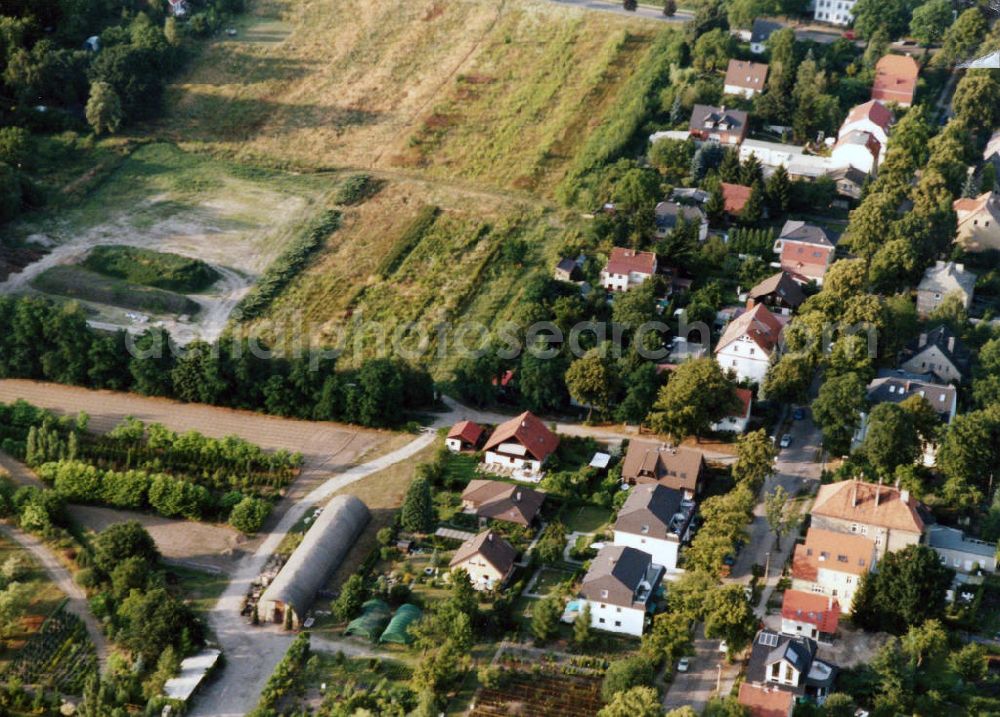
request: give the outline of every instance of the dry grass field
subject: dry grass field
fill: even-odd
[[[161,128],[172,139],[240,158],[262,159],[279,166],[423,169],[440,178],[462,177],[498,186],[534,191],[552,186],[574,150],[614,100],[622,78],[639,64],[657,28],[656,23],[558,6],[538,0],[417,0],[408,3],[337,0],[257,0],[237,25],[238,36],[215,41],[194,68],[171,89],[167,105],[173,108]]]

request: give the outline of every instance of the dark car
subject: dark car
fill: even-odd
[[[797,421],[804,419],[806,414],[804,408],[798,406],[793,412],[793,419]]]

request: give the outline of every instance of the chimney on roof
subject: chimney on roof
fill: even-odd
[[[755,301],[752,297],[748,297],[746,304],[746,308],[748,311],[753,309],[755,305]]]
[[[879,477],[877,489],[875,499],[875,506],[876,510],[879,507],[881,491],[882,483],[882,479],[883,478]]]
[[[520,502],[522,497],[522,495],[521,491],[517,491],[515,494],[515,502]]]
[[[827,610],[832,610],[833,606],[833,599],[832,597],[828,597],[828,601]]]
[[[921,332],[919,336],[918,343],[918,347],[921,348],[925,346],[927,342],[927,332]]]
[[[910,496],[909,489],[905,489],[901,491],[900,496],[901,501],[905,504],[908,504]]]
[[[491,542],[493,541],[494,536],[492,532],[491,532],[487,534],[487,540]]]
[[[964,263],[955,263],[955,268],[957,272],[963,272],[964,270]]]
[[[852,498],[851,502],[853,508],[857,506],[857,501],[858,481],[859,480],[855,479],[852,491]]]
[[[949,336],[948,341],[948,351],[950,352],[954,352],[955,340],[955,336]]]

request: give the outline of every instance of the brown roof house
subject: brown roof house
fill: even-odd
[[[810,527],[804,544],[795,545],[792,564],[792,589],[819,594],[836,599],[844,612],[850,611],[853,597],[862,577],[873,569],[878,554],[874,541],[864,536]]]
[[[821,227],[798,220],[787,220],[773,246],[773,251],[779,255],[781,269],[790,274],[797,282],[804,284],[814,280],[821,287],[826,271],[834,259],[835,249],[834,244],[826,233]]]
[[[487,441],[485,447],[485,463],[511,469],[524,471],[530,474],[538,473],[542,466],[559,445],[559,438],[540,419],[530,412],[526,411],[498,426]]]
[[[877,62],[875,68],[875,76],[871,92],[871,99],[884,103],[895,103],[903,107],[911,107],[919,74],[919,66],[913,58],[907,55],[885,55]]]
[[[723,198],[725,212],[730,215],[735,217],[740,215],[749,199],[752,193],[752,187],[744,185],[721,182],[720,187]]]
[[[665,487],[680,491],[686,499],[693,499],[701,490],[702,479],[707,469],[703,453],[686,447],[674,448],[658,442],[633,440],[629,445],[622,467],[622,481],[630,485],[657,483]]]
[[[905,490],[886,485],[868,483],[857,480],[849,480],[820,486],[812,512],[811,525],[813,530],[817,529],[866,538],[874,543],[878,556],[920,543],[926,525],[920,514],[918,501]]]
[[[503,585],[513,571],[517,550],[492,530],[487,530],[464,542],[455,553],[449,565],[451,569],[464,569],[469,575],[472,585],[476,590],[487,591]]]
[[[749,98],[764,91],[768,70],[768,64],[731,59],[728,65],[724,83],[724,93]]]
[[[960,198],[952,203],[957,216],[958,232],[956,241],[964,250],[976,252],[992,249],[1000,249],[1000,193],[992,191],[981,194],[975,198]]]
[[[748,114],[744,111],[728,109],[724,106],[718,107],[696,104],[693,108],[689,123],[690,136],[697,141],[709,141],[727,145],[739,145],[746,137],[748,126]]]
[[[651,555],[654,562],[672,572],[676,569],[680,544],[686,539],[689,527],[695,511],[695,501],[685,499],[680,491],[665,487],[657,483],[635,485],[619,512],[614,527],[614,544],[635,548]]]
[[[478,449],[482,444],[485,434],[485,429],[472,421],[464,420],[455,424],[450,430],[445,441],[447,448],[453,452],[473,451]]]
[[[637,636],[641,636],[644,630],[647,614],[653,605],[665,573],[664,567],[654,562],[650,554],[628,546],[610,545],[601,549],[584,578],[579,594],[590,606],[592,627],[603,630]]]
[[[657,258],[655,253],[635,250],[622,247],[615,247],[600,274],[600,282],[603,288],[609,291],[627,291],[641,284],[657,273]]]
[[[476,515],[483,520],[499,520],[525,526],[530,525],[534,520],[544,500],[544,493],[528,488],[499,481],[476,479],[469,482],[461,497],[464,512]]]
[[[965,270],[964,264],[948,261],[937,260],[933,267],[929,267],[925,272],[917,288],[917,298],[916,303],[918,314],[923,317],[928,317],[949,295],[957,295],[966,309],[971,307],[977,275]]]
[[[758,303],[762,303],[773,309],[778,309],[785,313],[796,309],[805,301],[806,297],[799,283],[795,281],[789,273],[783,270],[765,279],[749,290],[748,297]]]

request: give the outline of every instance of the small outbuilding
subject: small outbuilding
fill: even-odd
[[[448,449],[454,452],[475,451],[481,447],[486,436],[485,429],[476,423],[468,420],[463,420],[454,424],[447,435],[445,443]]]
[[[377,599],[371,599],[362,604],[362,614],[350,622],[345,630],[345,634],[349,635],[365,637],[374,642],[380,637],[390,621],[391,609],[384,601]]]
[[[366,505],[355,496],[343,495],[332,499],[306,533],[301,543],[262,595],[258,604],[258,612],[261,622],[285,623],[287,612],[291,612],[292,627],[300,625],[317,592],[340,565],[370,520],[370,513]]]

